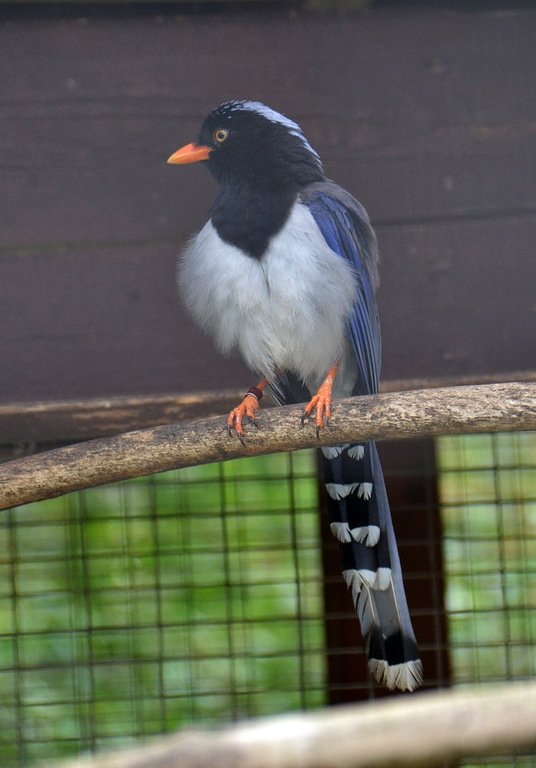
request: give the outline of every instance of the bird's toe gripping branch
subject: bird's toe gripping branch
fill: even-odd
[[[303,425],[313,412],[315,412],[315,421],[317,436],[319,435],[320,429],[329,424],[331,417],[331,409],[333,385],[336,374],[338,369],[338,365],[334,365],[329,371],[325,379],[318,389],[316,393],[304,409],[301,419]]]
[[[227,427],[230,436],[235,432],[240,441],[245,445],[244,432],[244,422],[247,420],[257,427],[256,414],[260,407],[260,400],[262,399],[264,390],[267,385],[267,380],[263,379],[255,386],[250,388],[244,397],[241,403],[230,412],[227,419]]]

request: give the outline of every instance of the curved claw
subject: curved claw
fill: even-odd
[[[228,437],[233,438],[236,432],[236,435],[244,447],[246,446],[246,442],[243,433],[238,432],[232,427],[228,425],[227,425],[226,429]]]
[[[246,445],[244,437],[244,433],[243,424],[246,419],[258,429],[255,412],[259,409],[259,404],[257,398],[251,395],[246,395],[240,404],[229,413],[227,420],[227,428],[229,436],[233,436],[234,432],[244,447]]]
[[[329,426],[331,418],[331,409],[333,382],[336,371],[335,366],[328,374],[325,380],[318,389],[317,393],[312,397],[302,413],[301,420],[302,426],[315,410],[316,436],[320,437],[320,430],[325,426]]]
[[[317,432],[325,426],[329,425],[331,417],[331,392],[328,394],[321,394],[317,393],[306,407],[302,415],[302,425],[311,415],[314,410],[315,423]]]

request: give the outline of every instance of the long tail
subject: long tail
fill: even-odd
[[[341,544],[343,560],[343,577],[351,590],[368,657],[369,671],[376,680],[391,689],[414,690],[422,683],[422,666],[406,600],[399,557],[383,475],[375,443],[347,444],[322,449],[325,480],[331,523],[331,531]]]

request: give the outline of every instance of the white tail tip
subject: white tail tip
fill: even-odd
[[[385,660],[371,659],[368,664],[369,671],[372,677],[378,682],[384,685],[391,690],[413,691],[423,683],[423,675],[422,662],[418,659],[391,666]]]

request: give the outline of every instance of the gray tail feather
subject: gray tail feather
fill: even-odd
[[[332,534],[340,541],[343,561],[343,577],[351,590],[369,660],[369,671],[375,679],[391,689],[414,690],[422,683],[422,666],[406,600],[399,557],[383,475],[375,444],[371,442],[360,445],[348,444],[322,449],[325,480]]]

